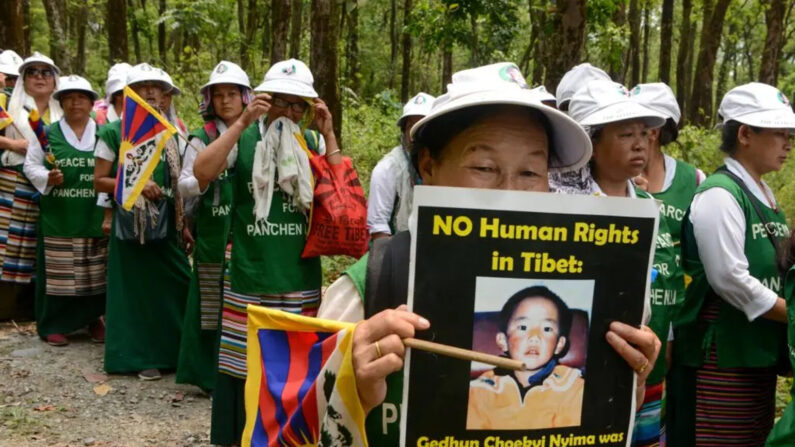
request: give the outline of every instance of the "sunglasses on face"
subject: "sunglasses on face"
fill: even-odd
[[[42,69],[32,68],[26,70],[25,75],[33,77],[40,76],[44,78],[50,78],[54,76],[54,70],[48,68]]]
[[[305,101],[291,102],[279,97],[272,97],[273,105],[279,108],[289,108],[295,112],[299,113],[303,113],[307,109],[308,105]]]

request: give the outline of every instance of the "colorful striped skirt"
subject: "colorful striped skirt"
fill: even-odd
[[[635,423],[632,438],[632,447],[666,447],[665,434],[665,381],[655,385],[647,385],[643,404],[639,411],[635,414]]]
[[[58,296],[91,296],[105,293],[107,276],[106,270],[108,249],[108,238],[77,238],[43,237],[45,259],[46,277],[46,294]]]
[[[277,294],[249,295],[236,292],[232,290],[228,275],[226,275],[224,283],[224,293],[221,314],[221,332],[218,361],[219,371],[237,378],[245,379],[247,374],[246,361],[247,318],[246,307],[250,304],[259,305],[312,317],[316,316],[320,301],[320,289]]]
[[[12,168],[0,168],[0,280],[23,284],[27,284],[32,280],[36,255],[36,223],[39,212],[38,202],[35,196],[36,191],[28,181],[23,174]]]

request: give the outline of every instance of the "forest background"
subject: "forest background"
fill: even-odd
[[[711,173],[721,162],[718,133],[714,128],[719,100],[733,86],[757,80],[776,85],[790,97],[795,96],[795,0],[160,0],[3,0],[0,15],[0,48],[12,48],[24,57],[37,49],[53,58],[64,74],[82,74],[99,90],[103,89],[108,67],[115,62],[148,62],[167,70],[184,93],[176,99],[178,113],[191,129],[200,126],[198,91],[217,62],[223,59],[238,63],[248,72],[253,86],[260,82],[271,63],[291,57],[308,62],[314,74],[316,88],[331,108],[345,153],[352,157],[366,190],[373,165],[399,141],[399,131],[395,125],[404,101],[421,90],[439,96],[455,70],[501,61],[515,61],[532,85],[545,85],[552,93],[561,76],[572,66],[585,60],[603,69],[629,88],[641,82],[665,81],[674,89],[684,116],[679,140],[665,150]],[[766,176],[788,216],[795,216],[795,162],[789,162],[781,172]],[[329,259],[325,261],[327,279],[335,278],[350,262],[343,259]]]

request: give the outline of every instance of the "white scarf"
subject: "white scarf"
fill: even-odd
[[[256,219],[267,221],[270,211],[275,180],[278,173],[278,184],[281,190],[291,198],[291,204],[301,212],[306,212],[310,209],[313,198],[313,178],[308,156],[298,139],[303,139],[301,128],[291,120],[285,117],[277,119],[264,130],[264,124],[261,120],[259,124],[262,139],[256,144],[252,173],[254,204],[254,214]]]
[[[20,76],[20,85],[15,88],[9,101],[7,110],[14,122],[14,125],[21,131],[21,135],[12,125],[6,128],[6,136],[13,139],[25,138],[29,144],[37,139],[28,121],[29,113],[27,109],[32,110],[37,109],[35,99],[25,92],[24,83]],[[15,152],[8,150],[3,152],[2,156],[0,160],[3,166],[15,166],[23,164],[25,156]],[[63,112],[58,102],[51,96],[49,100],[49,114],[50,122],[54,123],[60,120],[63,116]],[[56,75],[55,80],[57,91],[58,85],[58,78]]]

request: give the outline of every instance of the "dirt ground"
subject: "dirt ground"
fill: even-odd
[[[143,382],[133,375],[105,375],[103,371],[103,345],[91,343],[86,333],[70,337],[71,344],[64,347],[50,347],[36,336],[34,323],[17,324],[12,322],[0,323],[0,447],[50,446],[57,447],[85,446],[108,447],[163,446],[170,447],[209,446],[210,398],[196,387],[174,383],[174,374],[165,374],[161,381]]]

